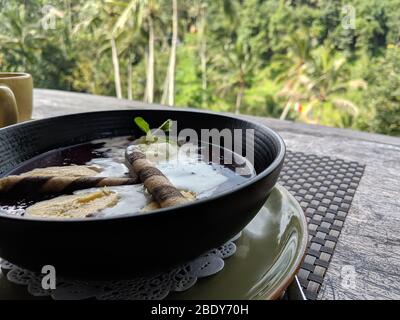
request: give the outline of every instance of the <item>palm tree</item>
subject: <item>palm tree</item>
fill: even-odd
[[[190,4],[187,10],[190,16],[196,20],[196,25],[194,26],[192,25],[197,33],[197,42],[198,50],[200,61],[201,83],[202,93],[201,101],[202,107],[207,107],[207,43],[207,8],[208,6],[207,1],[201,0],[199,1],[195,1],[195,3],[190,2]]]
[[[359,79],[350,80],[345,58],[338,54],[334,54],[327,46],[312,50],[311,40],[305,32],[297,32],[296,34],[288,38],[288,51],[286,55],[277,56],[276,59],[281,65],[281,72],[276,80],[284,84],[278,95],[286,99],[286,103],[282,113],[280,119],[286,119],[290,109],[295,103],[304,102],[305,108],[300,117],[307,122],[312,122],[319,123],[322,111],[321,107],[325,104],[329,104],[355,116],[358,112],[358,108],[354,103],[342,96],[351,89],[356,87],[361,88],[365,87],[365,82]],[[318,116],[311,118],[311,113],[318,107]]]
[[[285,97],[287,100],[284,108],[280,117],[283,121],[287,116],[292,105],[296,102],[305,98],[304,94],[301,90],[304,82],[308,81],[307,75],[306,75],[308,67],[312,59],[311,52],[311,41],[308,35],[300,32],[290,36],[286,40],[288,43],[288,50],[286,54],[276,55],[274,62],[281,66],[281,74],[276,79],[277,82],[284,82],[283,87],[278,94],[278,96]]]
[[[176,58],[176,54],[178,39],[178,7],[177,0],[172,0],[172,34],[170,54],[168,67],[166,77],[164,84],[164,88],[161,103],[170,105],[174,105],[175,93],[175,76]]]
[[[214,61],[215,66],[220,70],[220,92],[224,94],[233,91],[236,93],[234,113],[239,114],[242,106],[246,88],[250,85],[250,80],[256,67],[256,63],[253,55],[252,55],[250,46],[247,44],[240,41],[229,46],[225,46],[222,55],[217,55]]]
[[[207,23],[206,18],[207,5],[204,3],[202,3],[200,8],[199,17],[199,52],[201,64],[202,88],[202,104],[205,108],[207,101],[206,95],[207,89],[207,46],[206,27]]]
[[[110,35],[110,41],[112,53],[112,59],[114,70],[114,75],[116,94],[117,98],[122,98],[122,90],[120,74],[120,68],[118,55],[118,51],[116,43],[114,34],[112,32]]]
[[[155,81],[155,21],[156,23],[160,7],[159,3],[155,0],[132,0],[125,4],[120,4],[125,8],[113,27],[113,32],[120,35],[125,32],[125,36],[130,37],[130,41],[132,44],[132,35],[140,31],[145,23],[147,27],[148,41],[148,51],[146,55],[146,84],[144,97],[144,101],[151,103],[154,101]],[[128,87],[130,87],[132,83],[128,83]],[[127,28],[131,31],[126,33]],[[131,76],[128,73],[128,80]],[[132,67],[129,65],[128,69]]]
[[[313,52],[313,62],[312,67],[309,71],[310,76],[304,84],[307,91],[308,100],[303,117],[310,122],[309,115],[317,106],[317,119],[312,121],[319,123],[322,112],[322,106],[327,103],[353,116],[357,116],[359,112],[359,107],[354,103],[343,96],[351,89],[366,89],[366,83],[361,79],[349,79],[349,74],[346,63],[346,59],[339,54],[335,54],[329,49],[325,47],[321,47]]]
[[[216,52],[222,52],[219,54],[215,54],[212,60],[214,65],[214,68],[218,70],[217,81],[219,81],[219,92],[224,95],[231,92],[235,92],[235,98],[234,113],[240,114],[244,99],[246,88],[250,86],[252,77],[258,65],[258,62],[250,44],[249,39],[244,35],[240,33],[242,21],[240,13],[244,4],[240,1],[232,1],[224,0],[223,5],[224,20],[222,23],[224,28],[223,31],[226,38],[222,41],[219,39],[214,40],[216,43]],[[222,48],[219,44],[223,41]]]
[[[113,66],[115,87],[116,95],[118,98],[122,98],[122,90],[120,73],[120,69],[117,44],[116,39],[116,35],[114,31],[114,25],[117,18],[115,3],[111,1],[87,1],[81,10],[81,16],[84,17],[75,27],[73,31],[73,35],[78,35],[81,30],[88,30],[101,45],[99,52],[101,54],[111,49],[111,57]]]
[[[151,10],[150,11],[147,17],[148,25],[148,53],[149,51],[147,64],[146,81],[146,85],[144,101],[152,103],[154,99],[154,81],[155,83],[154,74],[155,57],[154,48],[155,37],[154,34],[154,21]]]

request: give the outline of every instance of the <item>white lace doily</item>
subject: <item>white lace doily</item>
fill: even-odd
[[[0,261],[1,269],[8,270],[7,279],[11,282],[20,285],[27,286],[28,292],[34,296],[49,296],[56,300],[78,300],[91,298],[95,298],[101,300],[160,300],[166,298],[170,292],[182,292],[194,286],[198,278],[202,278],[216,274],[224,268],[224,259],[233,255],[236,251],[236,245],[233,243],[240,237],[240,233],[237,236],[225,244],[188,263],[167,272],[148,277],[140,277],[126,280],[104,281],[92,281],[74,280],[56,277],[56,289],[52,290],[46,290],[42,288],[42,279],[44,275],[36,272],[21,268],[12,264],[5,260]]]

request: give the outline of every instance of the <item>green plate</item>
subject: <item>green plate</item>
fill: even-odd
[[[284,188],[278,185],[272,192],[267,202],[261,210],[245,229],[240,238],[236,241],[237,249],[236,254],[225,260],[225,267],[221,272],[208,278],[201,279],[190,289],[181,293],[175,293],[169,297],[175,299],[278,299],[292,281],[300,266],[306,251],[308,239],[307,224],[303,211],[293,196]]]
[[[307,223],[303,212],[297,201],[283,187],[278,185],[272,192],[266,204],[242,233],[241,237],[236,241],[237,251],[233,256],[225,260],[225,268],[217,274],[200,280],[190,289],[181,293],[171,293],[168,299],[275,299],[279,297],[292,281],[303,259],[308,242]],[[9,282],[2,272],[0,278],[0,299],[41,299],[30,295],[25,286],[19,286]]]

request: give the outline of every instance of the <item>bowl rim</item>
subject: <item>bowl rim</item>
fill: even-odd
[[[210,111],[198,110],[191,108],[182,108],[154,107],[144,108],[127,109],[106,110],[90,112],[84,112],[62,115],[35,120],[30,120],[23,123],[14,124],[0,129],[0,137],[3,132],[16,127],[20,128],[33,123],[45,122],[67,117],[71,117],[81,115],[92,115],[109,113],[128,112],[154,111],[177,112],[181,112],[203,114],[218,116],[249,123],[255,127],[255,130],[260,129],[267,131],[269,135],[273,137],[278,144],[279,149],[277,154],[271,164],[253,177],[229,190],[224,191],[215,195],[186,204],[179,205],[169,208],[163,208],[159,209],[139,215],[132,213],[114,216],[83,218],[70,218],[66,219],[48,218],[31,217],[11,215],[0,213],[0,219],[7,219],[34,222],[44,222],[57,224],[60,223],[96,223],[111,220],[121,220],[130,218],[143,219],[149,216],[153,216],[162,215],[168,212],[172,213],[178,209],[184,208],[188,208],[188,211],[192,207],[206,202],[222,198],[232,193],[238,192],[268,176],[272,172],[283,162],[286,152],[286,146],[284,141],[279,134],[267,126],[259,123],[251,119],[227,113],[221,113]]]

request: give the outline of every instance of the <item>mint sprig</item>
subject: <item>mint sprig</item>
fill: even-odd
[[[171,119],[166,120],[162,125],[152,132],[151,133],[150,125],[141,117],[135,117],[134,121],[137,126],[146,134],[146,141],[147,143],[151,143],[156,142],[159,138],[155,135],[160,131],[169,132],[171,129],[173,124]],[[170,139],[167,139],[167,143],[168,141]]]

